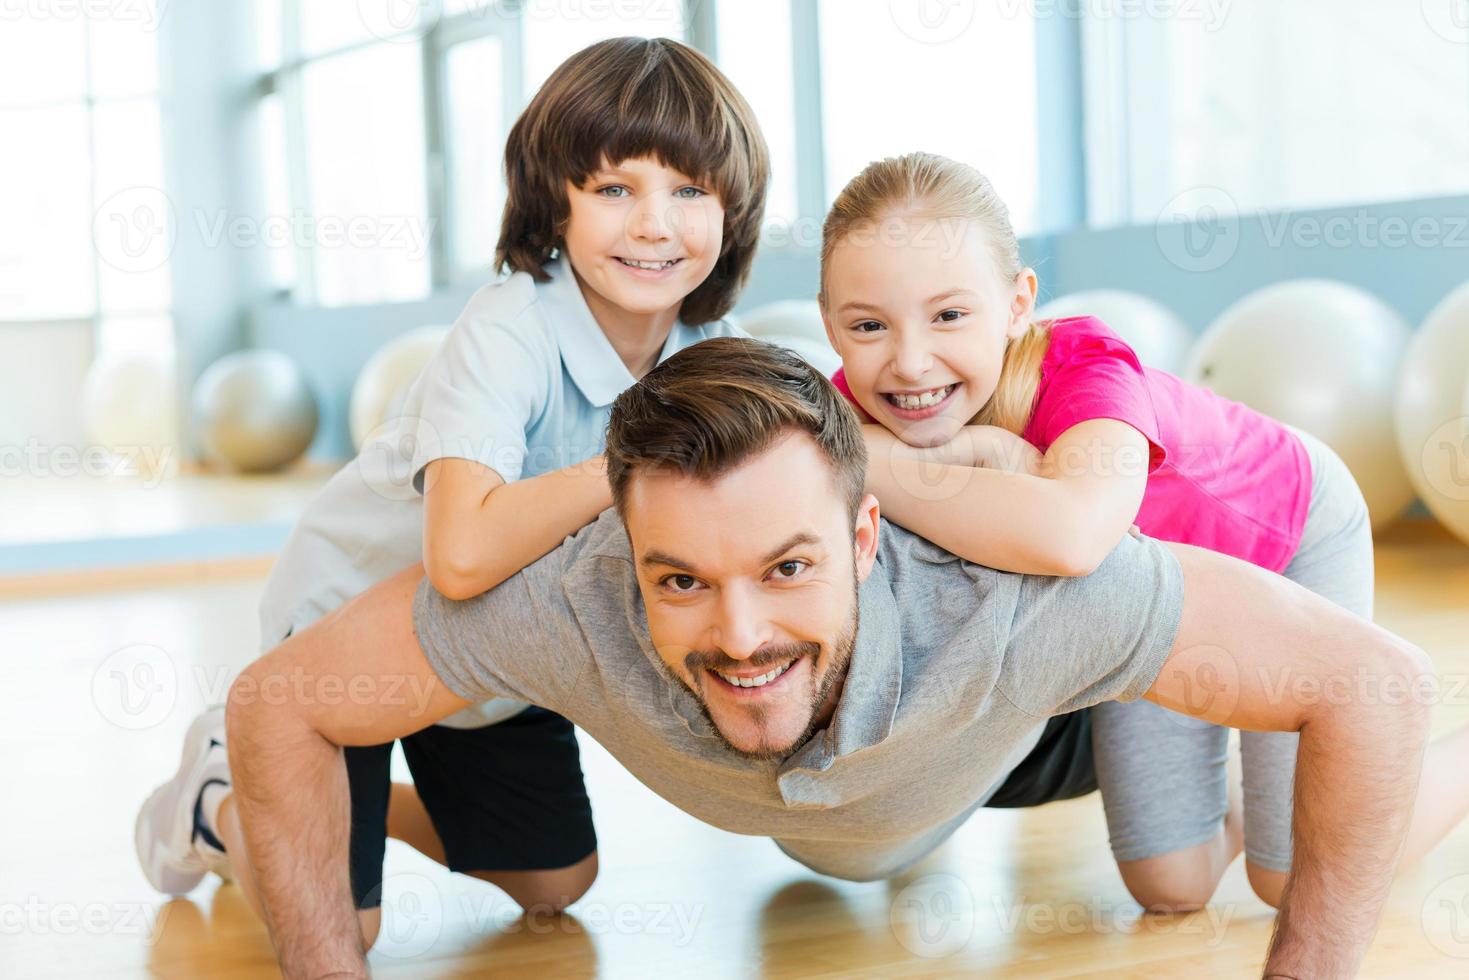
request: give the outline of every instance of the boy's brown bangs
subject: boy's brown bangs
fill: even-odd
[[[666,70],[641,78],[630,78],[602,104],[590,102],[580,105],[563,130],[569,143],[563,147],[564,177],[580,187],[606,162],[614,166],[630,159],[650,157],[697,182],[710,184],[728,211],[746,207],[750,182],[745,164],[746,154],[737,144],[734,125],[718,94],[697,83],[700,79],[678,78],[676,73]]]

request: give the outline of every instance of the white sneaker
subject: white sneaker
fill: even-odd
[[[142,805],[135,822],[135,845],[140,864],[149,882],[160,891],[172,896],[184,895],[198,885],[208,871],[216,870],[226,877],[229,863],[221,848],[212,847],[202,836],[213,833],[200,825],[201,792],[210,781],[231,783],[225,745],[224,708],[220,705],[206,710],[192,723],[185,737],[179,768],[172,779],[157,788]]]

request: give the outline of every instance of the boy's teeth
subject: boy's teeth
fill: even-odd
[[[794,662],[793,661],[762,675],[751,678],[738,678],[719,672],[721,677],[729,683],[736,686],[748,688],[764,686],[784,673]]]
[[[624,264],[636,268],[652,271],[658,271],[672,266],[678,260],[670,260],[663,262],[645,262],[623,259],[618,259]]]
[[[941,402],[951,391],[954,386],[950,385],[945,387],[918,395],[911,395],[898,393],[890,394],[890,398],[898,407],[910,410],[915,410],[933,406]]]

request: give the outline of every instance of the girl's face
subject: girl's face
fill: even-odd
[[[868,414],[913,447],[943,446],[979,413],[996,389],[1007,341],[1022,334],[1030,322],[1036,287],[1035,273],[1027,267],[1011,282],[999,276],[992,250],[978,222],[965,219],[933,219],[894,215],[869,228],[857,228],[835,246],[828,263],[823,316],[830,341],[842,359],[845,376],[855,398]]]
[[[677,311],[684,299],[710,275],[721,251],[724,213],[722,203],[712,188],[665,166],[652,158],[637,158],[614,165],[608,162],[580,188],[568,183],[570,214],[564,239],[569,261],[582,283],[595,314],[603,303],[630,314],[648,316]]]

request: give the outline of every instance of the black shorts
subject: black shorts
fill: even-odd
[[[1088,708],[1049,718],[1037,745],[1009,775],[984,806],[1000,808],[1030,807],[1086,795],[1098,788],[1091,737],[1091,717]]]
[[[504,721],[472,730],[432,726],[400,740],[418,793],[443,844],[448,867],[457,872],[554,869],[576,864],[597,848],[573,725],[557,713],[533,706]],[[390,790],[391,745],[344,748],[351,796],[350,872],[354,899],[358,909],[380,906]]]

